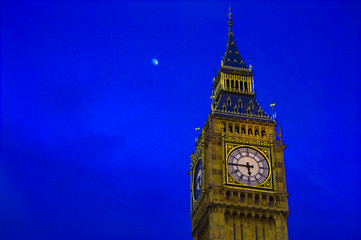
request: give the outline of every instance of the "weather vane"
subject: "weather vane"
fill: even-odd
[[[197,127],[195,129],[197,132],[197,136],[198,138],[200,128],[199,127],[197,123]]]
[[[275,120],[276,120],[276,113],[274,109],[275,105],[274,100],[272,100],[272,104],[271,102],[270,106],[272,109],[273,114],[272,115],[272,119]]]
[[[195,129],[197,132],[197,136],[195,138],[195,142],[197,142],[199,134],[199,131],[200,129],[197,123],[197,127]]]

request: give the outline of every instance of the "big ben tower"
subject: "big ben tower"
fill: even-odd
[[[286,146],[282,141],[281,130],[277,133],[276,128],[277,124],[275,116],[271,117],[267,115],[257,101],[252,68],[244,62],[238,50],[232,30],[232,19],[230,11],[228,17],[228,40],[226,50],[219,70],[213,81],[213,93],[210,114],[196,141],[196,150],[191,156],[191,214],[192,228],[191,233],[194,240],[288,240],[287,224],[288,205],[283,152]]]

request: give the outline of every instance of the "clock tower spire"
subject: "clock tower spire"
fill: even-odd
[[[191,205],[192,237],[196,240],[220,239],[227,240],[288,240],[287,226],[288,205],[283,152],[286,146],[282,142],[281,133],[277,133],[276,128],[277,123],[275,118],[269,116],[257,102],[252,69],[243,60],[237,47],[232,29],[233,24],[231,12],[229,8],[228,19],[228,37],[226,50],[219,69],[213,81],[213,93],[210,113],[196,141],[196,150],[191,156]]]

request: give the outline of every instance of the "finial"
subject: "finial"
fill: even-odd
[[[229,5],[229,11],[227,15],[228,19],[228,24],[230,28],[231,31],[231,29],[232,23],[233,25],[232,18],[231,8]]]

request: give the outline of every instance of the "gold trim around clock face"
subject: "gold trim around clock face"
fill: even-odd
[[[237,182],[242,183],[249,186],[256,186],[261,184],[267,180],[269,176],[270,172],[270,168],[269,163],[264,155],[259,151],[253,148],[249,147],[239,147],[232,150],[229,154],[227,158],[227,166],[228,170],[231,175]]]
[[[239,187],[256,189],[263,190],[274,190],[273,169],[272,160],[271,162],[272,156],[272,149],[268,147],[256,146],[251,145],[237,144],[228,142],[224,142],[224,182],[227,186],[232,187],[238,188]],[[251,185],[240,182],[239,179],[240,178],[236,179],[229,170],[228,165],[228,160],[230,156],[234,150],[240,149],[241,148],[246,148],[251,149],[257,152],[263,156],[268,165],[269,171],[268,175],[265,180],[255,185]],[[248,172],[247,161],[243,164],[242,162],[239,164],[247,166],[241,166],[242,169],[243,167],[246,174]],[[249,166],[252,164],[249,160]]]

